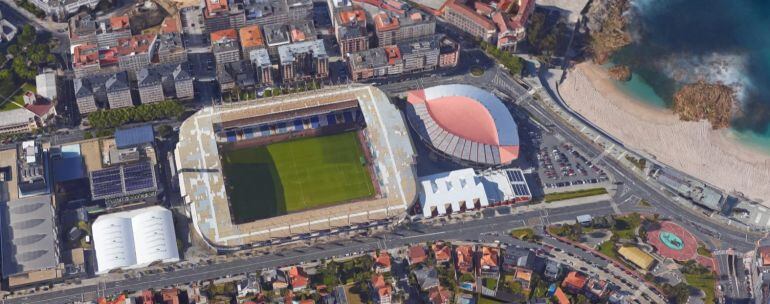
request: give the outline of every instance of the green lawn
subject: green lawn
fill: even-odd
[[[586,197],[599,195],[608,193],[605,188],[593,188],[587,189],[574,191],[562,192],[546,194],[544,198],[545,202],[551,202],[570,199]]]
[[[715,296],[716,280],[712,272],[707,274],[685,274],[685,279],[688,284],[693,287],[697,288],[701,290],[705,293],[704,303],[715,303]]]
[[[518,239],[523,240],[527,240],[533,237],[534,235],[534,230],[530,228],[519,228],[521,229],[516,229],[512,231],[511,232],[511,236]]]
[[[631,240],[635,239],[637,235],[636,232],[640,225],[642,220],[639,214],[633,213],[628,215],[615,218],[616,222],[615,226],[611,229],[612,233],[623,239]]]
[[[7,100],[4,104],[0,105],[0,111],[6,111],[20,108],[24,105],[23,94],[29,91],[36,92],[36,87],[33,85],[28,83],[24,83],[19,91],[13,96]]]
[[[333,205],[342,202],[371,196],[375,193],[365,162],[362,149],[355,132],[351,132],[329,136],[305,138],[291,141],[277,143],[262,147],[241,149],[227,152],[223,154],[223,165],[234,223],[242,223],[308,209]]]

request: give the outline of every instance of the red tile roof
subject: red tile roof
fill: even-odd
[[[37,116],[41,117],[44,116],[49,113],[49,112],[54,106],[51,102],[45,101],[43,102],[39,101],[34,104],[26,105],[25,104],[25,108],[33,113]],[[43,99],[38,99],[41,100]]]
[[[401,59],[401,55],[400,50],[396,45],[392,45],[390,46],[385,46],[384,49],[386,53],[388,60],[389,64],[392,65],[396,63],[396,61]]]
[[[211,42],[214,43],[220,41],[224,39],[237,40],[238,38],[238,32],[234,29],[223,29],[225,30],[221,30],[213,32],[210,35]]]
[[[456,0],[449,0],[447,3],[445,8],[450,8],[460,14],[471,20],[477,24],[484,28],[488,31],[495,31],[495,26],[491,21],[480,15],[470,8],[464,5],[457,3]]]
[[[533,0],[520,0],[520,3],[517,14],[512,18],[513,27],[520,28],[526,25],[527,21],[531,14],[534,7],[535,1]]]
[[[381,252],[376,258],[375,263],[376,267],[385,268],[389,268],[391,265],[391,259],[390,255],[386,252]]]
[[[160,33],[178,33],[180,32],[179,28],[180,26],[179,21],[180,23],[179,18],[170,16],[164,19],[161,25]]]
[[[408,253],[409,263],[411,264],[415,264],[420,263],[426,260],[427,258],[425,251],[423,247],[419,245],[409,247]]]
[[[257,25],[253,25],[244,27],[239,30],[240,36],[241,45],[246,48],[253,47],[264,46],[264,39],[260,27]]]
[[[399,20],[390,16],[386,12],[382,12],[377,14],[373,17],[375,25],[376,30],[379,32],[384,31],[388,31],[398,29],[400,25]]]
[[[499,249],[485,246],[486,247],[482,247],[482,255],[480,259],[480,266],[485,267],[483,266],[492,267],[498,267],[499,253]]]
[[[347,25],[351,24],[355,22],[357,24],[362,25],[366,23],[366,15],[363,9],[354,9],[352,10],[346,10],[340,11],[338,15],[340,20],[343,24]]]
[[[308,278],[299,267],[291,267],[289,271],[289,277],[292,288],[301,288],[306,287],[308,282]]]
[[[155,34],[143,34],[141,35],[135,35],[129,38],[122,38],[118,40],[118,45],[117,50],[120,56],[126,55],[146,53],[149,49],[156,36]]]
[[[117,30],[124,29],[129,27],[129,17],[127,16],[114,16],[116,17],[111,17],[109,20],[112,30]]]
[[[440,243],[435,243],[437,244],[433,244],[432,249],[436,258],[436,261],[441,262],[446,262],[450,260],[451,258],[451,249],[446,244]]]
[[[472,271],[473,263],[473,251],[472,247],[468,245],[458,246],[456,249],[457,261],[457,265],[458,269],[462,272],[468,272]]]
[[[575,271],[571,271],[565,278],[560,286],[567,288],[578,290],[582,290],[585,286],[587,282],[587,277],[580,273]]]
[[[386,286],[387,284],[385,281],[384,276],[381,274],[374,274],[373,276],[372,274],[371,282],[372,286],[376,289],[378,289]]]
[[[98,49],[96,44],[87,44],[89,43],[76,46],[73,51],[73,66],[76,67],[98,63],[99,59]]]
[[[447,290],[444,288],[440,286],[436,287],[430,289],[428,297],[430,301],[430,303],[435,304],[442,304],[449,303],[450,297],[451,297],[451,293]]]
[[[570,304],[570,300],[560,287],[557,287],[556,292],[555,290],[554,296],[556,297],[559,304]]]
[[[228,5],[227,0],[206,0],[206,13],[209,15],[216,13],[220,11],[225,11],[228,9]]]

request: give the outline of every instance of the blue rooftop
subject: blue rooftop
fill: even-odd
[[[154,140],[154,136],[153,129],[151,125],[146,125],[127,129],[120,129],[115,132],[115,142],[118,149],[128,148],[131,147],[147,143],[152,143]]]

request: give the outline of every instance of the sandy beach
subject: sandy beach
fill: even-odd
[[[630,147],[641,150],[653,155],[660,161],[723,189],[742,192],[749,198],[761,201],[770,207],[770,155],[738,143],[728,130],[712,130],[709,122],[682,122],[671,111],[653,107],[635,99],[620,90],[601,67],[592,63],[581,63],[573,69],[559,90],[562,97],[571,107]]]

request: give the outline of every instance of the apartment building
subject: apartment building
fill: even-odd
[[[101,48],[108,47],[113,47],[118,45],[118,40],[132,37],[131,36],[131,31],[128,16],[117,16],[109,18],[106,22],[100,22],[96,33],[97,43]]]
[[[280,67],[280,74],[284,83],[288,83],[313,79],[322,79],[328,77],[328,57],[322,40],[310,40],[281,46],[278,48]]]
[[[252,50],[265,47],[265,43],[260,26],[256,25],[252,25],[243,27],[239,31],[239,36],[241,44],[242,51],[245,57]]]
[[[240,5],[230,5],[227,0],[205,0],[205,6],[203,10],[203,19],[205,26],[205,30],[209,33],[232,28],[239,28],[245,26],[245,17],[243,9]]]
[[[403,72],[415,72],[435,69],[438,66],[439,50],[438,36],[425,37],[425,40],[420,40],[409,42],[400,43],[397,45],[401,53],[403,64]]]
[[[458,29],[465,32],[474,38],[491,43],[497,32],[495,25],[491,20],[487,19],[469,7],[459,2],[461,0],[449,0],[444,7],[443,18]]]
[[[264,49],[256,49],[249,52],[249,58],[251,62],[254,67],[257,80],[260,84],[267,85],[271,85],[274,83],[273,74],[273,70],[271,61],[267,50],[263,48]]]
[[[508,50],[515,48],[516,44],[525,38],[527,22],[535,7],[534,0],[504,0],[493,6],[480,1],[460,0],[450,0],[444,5],[443,18],[450,24],[476,38],[489,43],[494,43],[499,49]]]
[[[157,79],[161,87],[161,92],[164,99],[173,98],[181,100],[194,97],[193,79],[187,68],[187,62],[179,64],[174,64],[156,65],[140,71],[140,76],[145,70],[147,74],[152,75],[148,80],[153,80]],[[140,95],[142,95],[142,88],[139,77],[137,78]],[[157,88],[155,87],[146,90],[148,91],[153,90],[157,92]],[[147,83],[155,84],[155,81],[150,81]],[[146,103],[143,98],[142,103]]]
[[[152,72],[146,68],[142,68],[137,74],[137,86],[140,102],[143,104],[153,103],[163,101],[165,98],[161,81],[161,78],[159,74]]]
[[[55,21],[64,21],[70,16],[76,13],[83,7],[85,7],[91,10],[95,9],[99,2],[99,0],[29,0],[30,3],[41,10]]]
[[[98,46],[94,43],[86,43],[75,46],[73,50],[72,61],[73,70],[76,77],[80,77],[93,74],[100,70],[100,59]]]
[[[188,60],[187,51],[183,45],[181,33],[176,32],[160,33],[157,38],[158,43],[157,48],[157,52],[153,56],[152,63],[165,64],[176,64],[185,62]]]
[[[143,34],[141,35],[135,35],[129,38],[123,38],[118,40],[118,44],[116,48],[118,66],[122,69],[134,73],[148,66],[151,61],[151,55],[157,47],[157,34]]]
[[[371,49],[351,54],[348,59],[348,64],[353,81],[359,81],[399,74],[403,71],[403,62],[399,48],[396,46],[386,46]]]
[[[5,111],[0,111],[0,135],[31,133],[36,130],[38,126],[36,122],[34,113],[31,112],[23,108]]]
[[[257,84],[256,75],[252,63],[248,60],[243,60],[241,61],[231,62],[217,67],[217,81],[219,82],[221,91],[228,91],[236,87],[243,90],[248,89],[253,89]]]
[[[127,72],[122,72],[82,77],[75,78],[73,82],[75,91],[76,103],[81,114],[87,114],[109,105],[109,108],[120,108],[133,106]]]
[[[373,16],[373,20],[379,46],[392,45],[404,41],[435,34],[435,18],[417,9],[411,9],[398,14],[392,11],[383,11]]]
[[[340,49],[340,53],[344,55],[359,52],[369,49],[369,39],[367,30],[366,15],[364,10],[359,8],[352,8],[350,9],[343,9],[337,12],[335,16],[336,32],[336,36]]]
[[[348,58],[348,65],[352,80],[359,81],[388,76],[431,70],[441,67],[448,67],[456,65],[459,58],[459,47],[457,43],[441,35],[431,35],[419,39],[388,46],[380,47],[352,54]]]
[[[438,63],[439,67],[453,67],[458,64],[459,58],[460,45],[456,42],[447,37],[444,37],[439,40],[439,59]]]
[[[69,37],[71,45],[88,44],[97,44],[96,34],[99,23],[94,18],[87,14],[79,14],[69,19]]]
[[[210,37],[212,45],[211,51],[214,55],[217,66],[231,62],[239,61],[241,57],[240,54],[240,45],[238,41],[238,32],[234,29],[226,29],[210,33]]]
[[[276,25],[267,25],[263,27],[265,40],[268,52],[271,58],[277,58],[278,54],[278,48],[282,46],[287,45],[291,43],[291,38],[289,30],[289,26],[284,24],[280,24]]]

